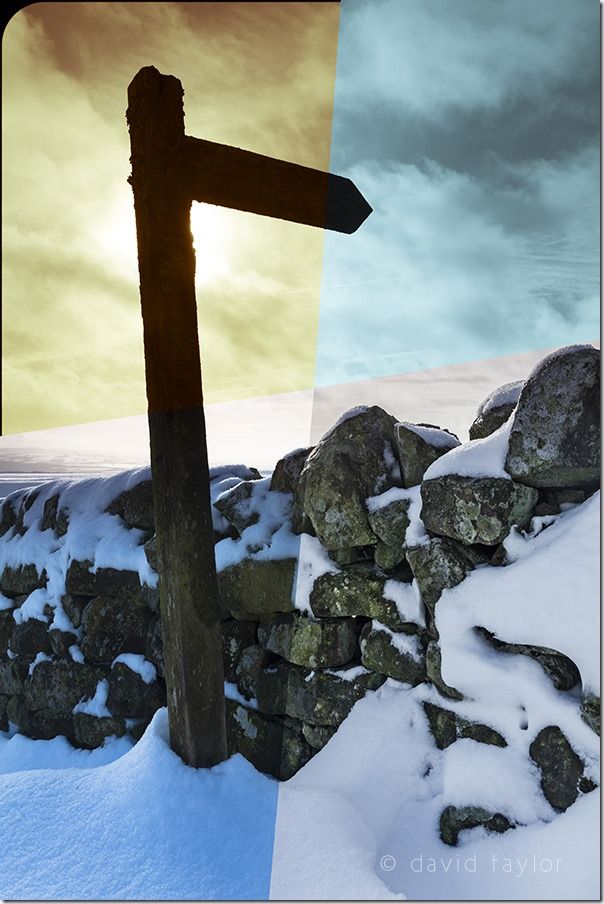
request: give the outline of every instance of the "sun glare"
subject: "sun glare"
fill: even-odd
[[[191,209],[191,229],[193,234],[196,257],[196,284],[207,285],[226,276],[231,272],[227,250],[228,246],[228,213],[220,208],[212,205],[193,202]]]

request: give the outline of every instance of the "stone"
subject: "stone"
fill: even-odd
[[[259,641],[268,650],[292,663],[310,668],[336,667],[346,665],[358,652],[358,638],[359,626],[355,620],[350,618],[334,618],[316,619],[297,612],[290,614],[279,616],[269,622],[261,623],[258,630]]]
[[[221,493],[213,503],[214,508],[241,534],[248,527],[258,522],[260,516],[256,506],[254,506],[254,493],[257,488],[257,480],[240,481],[233,487]]]
[[[50,661],[46,660],[39,663],[25,681],[23,687],[24,702],[31,711],[46,710],[57,716],[71,716],[72,710],[81,700],[93,697],[99,680],[105,675],[102,670],[83,663],[62,660]]]
[[[486,725],[469,721],[458,716],[457,719],[457,737],[461,739],[470,739],[480,743],[488,744],[493,746],[506,747],[507,743],[503,736],[497,731]]]
[[[477,563],[477,556],[469,549],[447,538],[434,538],[423,545],[407,549],[407,559],[417,583],[422,601],[429,611],[430,617],[430,633],[436,636],[436,630],[434,626],[434,615],[435,607],[444,590],[459,585],[474,568]]]
[[[297,492],[304,512],[309,517],[318,538],[328,550],[375,544],[377,538],[369,523],[365,500],[397,485],[400,479],[400,468],[396,459],[394,427],[395,419],[377,406],[358,408],[346,413],[335,426],[324,435],[307,459],[301,474]]]
[[[57,536],[64,536],[67,532],[69,525],[67,510],[64,508],[59,508],[60,496],[57,492],[47,499],[44,504],[43,512],[40,527],[40,531],[53,530]]]
[[[436,745],[439,749],[445,749],[457,740],[457,718],[455,713],[426,701],[423,706],[428,722],[431,733],[435,741]]]
[[[25,660],[16,659],[8,660],[0,660],[0,694],[10,697],[16,695],[21,694],[24,682],[28,674],[29,663]]]
[[[577,799],[579,792],[579,782],[583,775],[584,765],[558,726],[548,726],[540,731],[529,747],[529,754],[541,772],[541,786],[545,797],[554,809],[561,812],[567,810]]]
[[[74,628],[79,628],[82,622],[82,618],[83,612],[91,597],[74,596],[66,594],[61,597],[61,603],[64,610],[71,622]]]
[[[9,596],[28,595],[35,590],[46,586],[47,580],[47,574],[44,570],[40,573],[35,565],[31,564],[26,564],[14,568],[6,565],[0,575],[0,588],[4,594]]]
[[[525,655],[535,660],[544,670],[554,685],[558,690],[569,690],[577,685],[582,680],[578,668],[572,660],[561,653],[549,648],[509,643],[500,640],[484,628],[475,628],[476,632],[486,639],[494,647],[505,654]]]
[[[144,545],[145,554],[149,565],[153,570],[154,572],[159,573],[159,564],[157,544],[157,538],[154,534]]]
[[[376,545],[374,553],[374,560],[376,565],[383,571],[391,571],[399,566],[406,561],[405,550],[403,546],[390,546],[380,540]]]
[[[13,506],[13,500],[6,498],[2,504],[0,511],[0,536],[4,535],[16,525],[17,521],[17,514]]]
[[[146,683],[139,674],[131,669],[123,662],[113,664],[108,676],[108,688],[107,707],[113,716],[149,719],[166,701],[165,692],[158,682]]]
[[[514,417],[509,440],[505,469],[516,482],[535,487],[590,487],[598,485],[600,465],[600,351],[590,346],[569,346],[547,356],[534,368],[521,393]]]
[[[494,833],[502,833],[514,827],[506,816],[500,813],[492,813],[481,807],[473,806],[458,807],[448,806],[443,811],[440,818],[440,837],[445,844],[456,847],[460,832],[469,829],[481,826]]]
[[[309,745],[315,750],[319,750],[324,747],[335,733],[336,729],[332,727],[319,725],[315,725],[308,723],[303,723],[302,730],[303,736]]]
[[[59,658],[64,658],[69,656],[69,647],[77,643],[77,635],[71,632],[66,632],[56,629],[52,629],[48,632],[52,651]]]
[[[437,689],[444,696],[450,699],[457,700],[462,700],[463,696],[457,689],[453,688],[446,684],[442,676],[441,665],[441,652],[439,644],[436,640],[432,640],[428,645],[426,651],[426,672],[428,680],[432,682]]]
[[[344,567],[355,564],[362,563],[367,563],[371,561],[373,557],[374,550],[374,546],[365,546],[363,547],[351,547],[328,551],[329,557],[337,564]]]
[[[368,669],[394,679],[414,686],[426,680],[425,655],[423,646],[418,636],[393,632],[384,626],[374,621],[364,627],[360,637],[361,662]]]
[[[302,735],[284,724],[282,720],[278,720],[231,700],[226,699],[227,742],[229,754],[240,753],[259,770],[281,780],[289,780],[316,752],[306,741]]]
[[[260,710],[266,714],[285,715],[313,724],[337,726],[346,718],[355,703],[370,690],[375,690],[386,680],[386,676],[367,671],[361,668],[342,671],[312,671],[280,661],[260,673],[257,688],[257,699]]]
[[[402,548],[405,542],[405,535],[410,522],[408,515],[410,499],[395,499],[390,502],[368,513],[368,518],[371,528],[380,541],[389,546]]]
[[[149,610],[120,599],[97,597],[90,602],[84,611],[82,621],[83,636],[80,645],[84,657],[88,660],[101,663],[110,663],[121,653],[145,653],[147,631],[151,616]]]
[[[157,611],[159,604],[159,592],[157,587],[153,588],[141,583],[138,572],[108,568],[98,568],[96,572],[90,571],[94,564],[89,561],[81,561],[73,560],[67,571],[65,584],[67,593],[73,595],[115,597],[138,606],[146,606]]]
[[[258,682],[263,668],[274,661],[274,656],[267,652],[262,645],[256,643],[247,647],[242,651],[235,669],[235,677],[238,689],[243,696],[248,700],[256,697]]]
[[[224,569],[218,573],[218,582],[221,601],[226,615],[247,620],[256,619],[278,613],[292,611],[294,607],[292,597],[297,560],[293,558],[277,560],[257,560],[248,558],[237,564]]]
[[[504,384],[490,394],[479,406],[476,417],[469,429],[469,440],[481,439],[491,435],[506,422],[516,407],[521,392],[525,381],[517,381]]]
[[[15,626],[15,622],[11,610],[0,610],[0,656],[4,657],[6,654],[9,646],[9,642]]]
[[[8,696],[4,695],[0,695],[0,731],[5,732],[9,731],[9,723],[8,719],[7,710]]]
[[[313,450],[314,446],[293,450],[278,461],[271,477],[270,490],[285,493],[294,493],[300,480],[301,473],[308,457]]]
[[[76,746],[89,749],[100,748],[109,737],[121,737],[126,734],[125,720],[112,717],[98,717],[83,713],[76,713],[73,717],[73,736]]]
[[[423,481],[421,489],[422,506],[421,517],[425,526],[431,533],[441,536],[446,536],[465,544],[482,544],[488,546],[496,546],[502,542],[514,525],[522,527],[529,522],[539,494],[534,488],[521,485],[505,478],[489,477],[471,477],[449,474],[444,476]]]
[[[229,682],[236,682],[235,670],[244,649],[253,645],[257,642],[257,633],[258,623],[254,621],[228,619],[221,623],[223,642],[223,661],[225,680]]]
[[[390,627],[400,627],[402,623],[395,601],[384,597],[384,589],[387,578],[371,567],[359,566],[352,566],[344,572],[323,574],[317,579],[310,594],[310,605],[313,613],[317,618],[336,617],[354,617],[359,616],[374,619]]]
[[[22,696],[12,696],[7,703],[7,717],[10,722],[15,725],[20,733],[36,740],[49,740],[58,736],[64,736],[71,740],[73,739],[73,723],[71,714],[59,715],[51,709],[45,708],[32,712],[27,706]]]
[[[416,486],[422,482],[425,472],[432,463],[452,449],[460,445],[459,437],[434,425],[426,424],[414,424],[406,422],[398,422],[396,426],[396,434],[403,486],[407,488]]]
[[[155,614],[151,619],[148,626],[145,645],[145,658],[155,666],[158,676],[165,679],[165,665],[163,651],[163,631],[161,617]]]
[[[153,533],[155,529],[153,503],[152,484],[151,480],[143,480],[130,489],[123,492],[107,507],[106,511],[110,514],[117,514],[131,527],[136,528]]]
[[[10,648],[13,653],[19,656],[27,657],[33,659],[40,652],[47,654],[53,653],[47,623],[38,619],[31,618],[19,624],[14,625],[10,641]]]
[[[581,704],[581,716],[583,720],[596,734],[600,735],[601,712],[600,697],[589,693],[583,696]]]

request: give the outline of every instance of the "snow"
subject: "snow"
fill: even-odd
[[[385,598],[395,602],[400,617],[403,622],[413,623],[421,627],[425,627],[425,621],[424,608],[418,586],[415,580],[410,584],[391,579],[384,584],[383,595]]]
[[[145,658],[142,654],[125,653],[117,656],[112,663],[112,667],[118,663],[123,663],[132,671],[139,675],[146,684],[154,682],[157,678],[157,671],[155,666]]]
[[[105,513],[106,506],[124,491],[149,478],[149,468],[142,468],[107,477],[98,477],[72,481],[52,481],[41,486],[31,507],[24,513],[23,522],[27,529],[22,535],[16,534],[13,528],[3,536],[0,546],[0,572],[6,566],[16,568],[22,565],[34,564],[40,576],[45,569],[48,576],[47,586],[34,591],[13,614],[17,624],[32,618],[44,619],[44,608],[48,603],[54,610],[54,617],[49,627],[76,633],[61,604],[61,598],[65,592],[65,575],[72,560],[91,560],[93,572],[102,567],[109,567],[137,572],[141,583],[153,587],[157,586],[157,576],[148,563],[142,543],[146,537],[142,531],[127,527],[119,516]],[[59,494],[59,509],[69,509],[69,526],[66,534],[60,538],[50,530],[41,531],[40,527],[45,501]],[[13,504],[25,494],[18,490],[9,497]]]
[[[225,698],[232,700],[252,709],[258,709],[258,704],[256,698],[248,699],[243,696],[234,682],[225,682],[224,684],[225,694]]]
[[[79,646],[74,644],[67,649],[73,661],[83,663],[85,660],[84,656]]]
[[[74,714],[80,713],[98,717],[99,718],[112,716],[106,705],[108,697],[109,689],[108,681],[104,679],[98,682],[95,692],[92,698],[81,700],[73,709]]]
[[[505,467],[509,438],[513,421],[513,413],[507,421],[496,431],[486,438],[470,441],[454,448],[439,458],[429,466],[424,475],[424,480],[430,480],[452,474],[470,477],[493,477],[511,479],[509,474],[505,471]]]
[[[487,396],[480,405],[477,411],[476,417],[487,414],[497,409],[510,405],[516,405],[525,383],[526,382],[521,380],[504,384],[496,389]]]
[[[109,898],[161,900],[170,899],[267,899],[269,888],[278,783],[256,772],[239,754],[209,770],[187,768],[167,744],[167,711],[159,710],[140,742],[117,759],[113,758],[127,747],[118,741],[91,756],[82,751],[71,752],[54,742],[29,742],[38,745],[54,745],[48,768],[0,775],[0,793],[2,869],[0,888],[3,898],[96,900]],[[62,768],[52,761],[65,759]]]
[[[38,664],[44,661],[51,661],[51,657],[46,654],[42,652],[39,652],[29,666],[28,671],[28,675],[31,676],[34,670]]]
[[[310,595],[315,581],[321,576],[328,573],[338,573],[341,569],[336,565],[318,539],[307,534],[301,534],[299,540],[298,561],[294,583],[294,608],[313,616],[310,604]]]
[[[415,424],[403,421],[396,425],[400,425],[417,435],[428,444],[434,447],[452,448],[460,445],[459,439],[446,431],[439,428]]]
[[[421,494],[421,484],[407,489],[394,487],[380,494],[367,498],[365,502],[369,513],[373,513],[395,501],[402,500],[410,501],[407,513],[410,522],[405,535],[405,544],[410,548],[427,543],[430,539],[420,518],[422,505]]]
[[[409,657],[417,662],[421,662],[423,657],[423,649],[418,635],[408,635],[404,633],[394,631],[385,625],[376,620],[372,620],[372,629],[383,633],[389,636],[391,645],[401,654]]]

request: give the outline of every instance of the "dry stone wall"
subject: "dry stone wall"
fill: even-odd
[[[510,440],[497,467],[461,466],[459,438],[435,425],[401,423],[377,406],[350,410],[314,448],[296,450],[279,461],[270,479],[243,465],[212,471],[212,498],[221,601],[229,750],[242,753],[259,769],[283,780],[290,777],[327,744],[356,702],[389,681],[433,686],[436,696],[424,705],[427,724],[440,750],[462,738],[502,747],[508,742],[494,727],[462,718],[450,707],[463,696],[443,680],[435,610],[443,591],[458,585],[477,567],[506,567],[504,539],[513,526],[525,527],[535,515],[557,514],[565,504],[580,504],[597,489],[599,478],[599,353],[590,347],[564,349],[538,366],[526,384],[515,384],[485,401],[471,432],[482,438],[509,429]],[[120,481],[90,481],[79,490],[55,484],[8,496],[1,509],[0,728],[43,739],[64,735],[76,746],[93,748],[112,735],[139,737],[165,698],[158,576],[150,478],[144,473]],[[534,739],[530,754],[543,776],[543,794],[560,811],[591,788],[579,758],[558,726],[549,726]],[[518,652],[532,658],[558,690],[582,687],[577,666],[559,651],[537,646],[503,644],[483,630],[483,638],[501,656]],[[460,831],[476,824],[502,832],[511,826],[505,816],[472,807],[446,807],[440,820],[443,840],[455,844]],[[599,734],[599,698],[588,692],[579,702],[585,722]]]

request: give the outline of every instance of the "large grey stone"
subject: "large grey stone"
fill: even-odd
[[[292,611],[294,607],[292,597],[297,560],[292,558],[279,560],[268,560],[246,559],[217,573],[221,602],[226,615],[247,620],[253,620],[276,613]]]
[[[235,668],[235,677],[238,689],[245,698],[249,700],[256,697],[258,681],[263,668],[273,662],[275,657],[266,651],[262,645],[255,643],[247,647],[242,651]]]
[[[123,661],[113,664],[108,676],[108,688],[107,707],[113,716],[148,719],[166,702],[165,692],[162,686],[156,681],[146,683],[140,675],[131,669]]]
[[[278,461],[271,477],[270,490],[285,493],[295,493],[303,469],[309,454],[313,451],[314,447],[310,447],[302,448],[290,452]]]
[[[421,517],[427,529],[434,534],[449,537],[465,544],[480,544],[494,546],[502,542],[514,524],[521,527],[528,523],[538,498],[538,493],[534,488],[521,485],[505,478],[485,477],[480,478],[449,474],[441,477],[426,480],[422,483],[421,492],[422,504]]]
[[[421,483],[425,472],[431,464],[451,449],[461,444],[458,437],[453,434],[434,425],[426,424],[414,424],[406,422],[401,422],[396,425],[396,433],[399,457],[401,466],[402,482],[404,487],[412,487]]]
[[[456,689],[446,684],[442,676],[442,662],[440,646],[436,640],[432,640],[428,645],[426,651],[426,672],[428,680],[432,682],[439,692],[444,696],[453,700],[463,700],[463,695]]]
[[[20,659],[0,660],[0,694],[10,697],[16,695],[21,694],[24,682],[28,673],[29,661]]]
[[[590,693],[584,695],[581,704],[581,716],[583,720],[596,734],[600,735],[601,715],[601,708],[600,697]]]
[[[583,775],[584,765],[558,726],[548,726],[540,731],[529,747],[529,753],[541,772],[541,785],[544,795],[552,807],[558,811],[564,811],[574,803],[579,793],[579,784]]]
[[[142,607],[132,605],[124,600],[102,597],[97,597],[90,602],[84,611],[82,619],[83,636],[80,645],[85,658],[93,662],[110,663],[121,653],[145,653],[148,626],[151,619],[150,611]]]
[[[126,734],[125,720],[113,717],[99,717],[84,713],[78,713],[73,716],[73,739],[76,746],[88,749],[93,749],[102,746],[109,737],[120,737]]]
[[[34,658],[40,652],[47,654],[53,653],[50,637],[48,631],[48,624],[44,621],[32,618],[24,622],[14,625],[10,641],[10,648],[12,652],[20,656]]]
[[[359,626],[353,618],[332,618],[316,619],[297,612],[277,617],[269,622],[261,623],[258,632],[259,641],[270,651],[297,665],[314,668],[343,666],[351,660],[358,651],[358,638]]]
[[[362,632],[360,642],[362,663],[366,668],[402,682],[415,686],[426,680],[425,659],[424,648],[418,636],[393,632],[375,621],[366,625]]]
[[[337,726],[346,718],[355,703],[370,690],[375,690],[386,680],[386,676],[360,669],[340,671],[312,671],[281,661],[261,672],[257,688],[257,700],[260,708],[264,713],[286,715],[313,724]]]
[[[409,499],[395,499],[381,507],[369,512],[368,517],[371,528],[379,539],[389,546],[400,547],[404,545],[406,532],[410,522],[408,515],[410,503]]]
[[[362,566],[352,566],[344,572],[324,574],[316,580],[310,595],[310,606],[315,616],[319,618],[331,617],[360,616],[374,619],[390,627],[401,627],[402,621],[395,602],[384,596],[384,589],[387,578],[373,569]]]
[[[132,488],[121,493],[107,508],[107,513],[120,515],[129,526],[151,532],[155,531],[154,519],[152,485],[151,480],[145,480],[138,483]]]
[[[599,481],[600,461],[600,351],[590,346],[570,346],[545,357],[532,372],[520,396],[512,425],[505,468],[515,481],[536,487],[576,487],[596,485]]]
[[[4,594],[9,596],[24,595],[28,595],[35,590],[46,586],[47,580],[47,575],[45,569],[38,573],[37,567],[33,564],[26,564],[17,567],[5,566],[0,576],[0,588]]]
[[[93,697],[98,682],[105,674],[102,670],[83,663],[61,660],[55,661],[43,661],[39,663],[25,681],[23,688],[24,701],[31,711],[46,710],[58,716],[70,716],[74,707],[83,699]]]
[[[500,640],[484,628],[475,628],[476,631],[498,650],[506,654],[525,655],[535,660],[544,670],[554,685],[558,690],[569,690],[577,685],[581,679],[580,673],[574,662],[563,654],[553,649],[531,645],[525,645],[509,643]]]
[[[395,419],[376,405],[369,408],[352,409],[321,440],[307,459],[299,481],[298,490],[304,512],[309,517],[318,538],[327,549],[337,549],[375,544],[377,538],[369,523],[365,502],[366,498],[382,493],[400,481],[400,468],[396,459],[394,427]]]
[[[227,698],[226,704],[227,742],[229,754],[240,753],[259,770],[281,780],[289,780],[316,752],[307,742],[300,731],[295,731],[281,720],[267,715]]]
[[[227,521],[241,534],[248,527],[258,522],[260,515],[258,509],[253,504],[253,496],[257,486],[257,480],[240,481],[233,487],[225,491],[213,502],[214,506]]]
[[[451,846],[456,846],[460,832],[481,826],[494,833],[502,833],[514,827],[505,815],[488,811],[482,807],[472,806],[459,807],[447,806],[440,816],[440,836],[443,842]]]
[[[407,559],[415,577],[424,604],[430,612],[430,631],[435,637],[434,618],[434,610],[443,590],[454,587],[461,583],[477,563],[477,555],[471,550],[448,538],[434,538],[423,545],[407,549]]]
[[[524,385],[524,381],[517,381],[504,384],[490,394],[479,406],[476,417],[469,429],[469,440],[483,439],[492,434],[506,422],[516,407],[520,394]]]
[[[235,670],[243,651],[256,643],[258,623],[254,621],[249,621],[233,619],[228,619],[221,623],[223,643],[223,661],[225,680],[231,682],[235,682],[236,678]]]
[[[133,571],[110,568],[99,568],[93,573],[93,563],[89,561],[81,561],[73,560],[67,570],[65,584],[67,594],[71,595],[115,597],[139,606],[147,606],[153,609],[157,609],[159,605],[159,592],[157,587],[153,588],[145,584],[142,584],[138,573]]]

